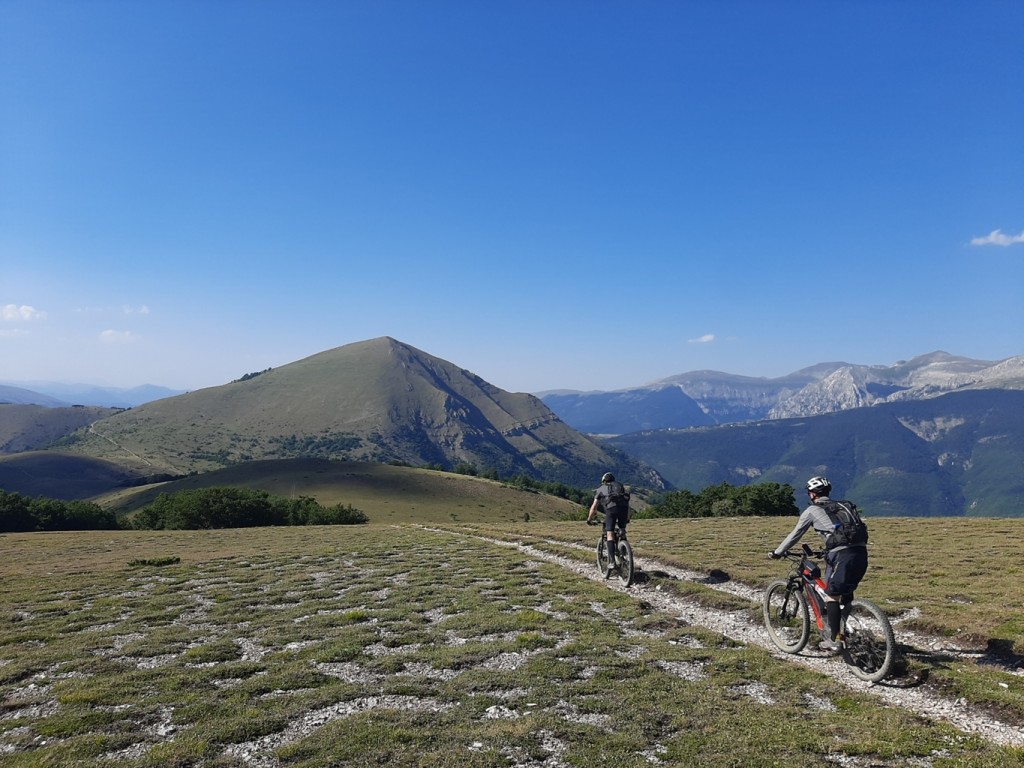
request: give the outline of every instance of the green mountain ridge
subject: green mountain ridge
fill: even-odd
[[[504,477],[520,474],[589,488],[609,467],[658,488],[662,483],[658,475],[567,426],[534,395],[505,392],[468,371],[386,336],[337,348],[228,384],[155,401],[92,423],[59,446],[60,450],[107,460],[144,475],[204,472],[254,460],[306,457],[450,467],[473,464],[481,473],[492,469]]]
[[[913,516],[1024,516],[1024,392],[1011,390],[974,390],[949,393],[925,400],[888,403],[806,418],[780,419],[718,427],[638,432],[609,439],[608,443],[657,469],[674,487],[695,491],[724,482],[737,485],[759,482],[789,483],[799,490],[810,475],[827,474],[839,494],[853,499],[870,514]]]

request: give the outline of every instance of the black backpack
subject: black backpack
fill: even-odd
[[[630,500],[630,494],[621,483],[615,481],[606,484],[608,488],[608,494],[605,501],[605,506],[617,508],[624,507],[628,509]]]
[[[826,551],[842,546],[853,546],[866,545],[868,541],[868,531],[867,526],[860,517],[856,505],[849,500],[829,501],[818,504],[828,515],[833,525],[833,531],[825,536],[825,545]]]

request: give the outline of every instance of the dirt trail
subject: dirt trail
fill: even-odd
[[[624,588],[618,580],[606,580],[598,573],[595,565],[556,555],[525,543],[505,541],[467,532],[432,529],[440,533],[472,537],[497,545],[517,549],[527,556],[555,564],[588,578],[605,583],[609,588],[627,592],[649,603],[655,610],[675,616],[689,624],[708,628],[734,640],[763,648],[778,658],[805,666],[827,675],[846,687],[875,696],[888,704],[908,709],[923,717],[946,722],[963,731],[1004,746],[1024,747],[1024,730],[978,711],[964,700],[943,697],[914,680],[889,680],[874,684],[857,680],[839,658],[805,651],[797,655],[781,653],[769,640],[762,624],[752,621],[748,610],[732,611],[713,608],[662,591],[658,586],[643,582]],[[637,567],[645,572],[660,572],[681,580],[696,582],[740,596],[760,604],[761,591],[730,583],[709,584],[707,575],[672,567],[648,558],[637,557]],[[897,634],[900,645],[934,649],[937,641],[901,630],[896,623]],[[561,541],[551,541],[556,546],[573,546]],[[589,548],[577,545],[580,549],[590,552]]]

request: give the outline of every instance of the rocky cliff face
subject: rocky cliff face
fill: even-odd
[[[937,352],[887,367],[877,366],[844,366],[817,381],[808,384],[790,397],[781,399],[769,412],[768,418],[801,417],[829,413],[888,402],[919,400],[962,389],[1024,389],[1024,355],[997,362],[973,360]]]
[[[615,392],[555,393],[541,395],[544,402],[568,424],[586,432],[600,434],[625,434],[632,431],[686,428],[821,415],[890,402],[921,400],[954,391],[977,389],[1024,389],[1024,355],[996,362],[957,357],[940,351],[887,366],[870,366],[836,362],[821,363],[780,378],[745,377],[714,371],[697,371],[670,377],[642,387]],[[667,391],[675,391],[676,397],[666,397]]]

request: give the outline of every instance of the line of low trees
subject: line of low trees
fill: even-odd
[[[795,503],[795,491],[791,485],[769,482],[746,486],[733,486],[727,483],[707,487],[696,494],[688,490],[671,491],[664,494],[651,506],[634,514],[634,518],[682,518],[705,517],[760,516],[785,516],[798,514],[799,510]]]
[[[350,505],[339,504],[326,508],[310,497],[303,496],[293,499],[277,496],[258,490],[224,487],[189,490],[171,494],[161,494],[149,505],[138,512],[131,521],[131,527],[138,529],[183,529],[187,530],[273,526],[341,525],[367,523],[368,519],[364,513]]]
[[[718,485],[706,487],[697,494],[688,490],[670,491],[662,494],[649,506],[634,513],[633,518],[681,518],[747,516],[786,516],[800,514],[795,502],[795,492],[792,485],[768,482],[745,486],[734,486],[724,482]],[[532,492],[543,493],[567,499],[588,508],[594,496],[593,489],[582,489],[560,483],[537,480],[522,474],[507,478],[500,478],[494,469],[480,473],[474,464],[461,463],[448,470],[438,465],[429,465],[424,468],[482,477],[503,482],[507,485]]]
[[[263,491],[225,487],[192,490],[160,495],[132,518],[118,519],[115,513],[91,502],[58,500],[42,497],[27,497],[15,492],[0,491],[0,533],[54,531],[138,529],[146,530],[173,529],[184,530],[267,526],[342,525],[367,523],[368,519],[364,513],[351,505],[339,504],[325,508],[313,498],[304,496],[294,499],[275,496]]]
[[[139,529],[202,529],[268,526],[343,525],[367,523],[369,518],[351,505],[339,504],[327,508],[310,497],[286,498],[258,490],[224,487],[191,490],[161,495],[130,519],[121,522],[113,512],[89,502],[24,497],[16,492],[0,491],[0,532]],[[723,483],[695,493],[685,490],[666,492],[648,507],[635,513],[634,518],[670,518],[756,516],[782,516],[798,514],[793,486],[771,482],[738,487]],[[561,497],[588,507],[593,492],[561,484],[534,480],[522,475],[506,481],[509,485]]]
[[[15,492],[0,491],[0,532],[22,532],[76,530],[108,530],[120,528],[115,514],[93,503],[81,501],[66,501],[41,497],[27,497]]]

